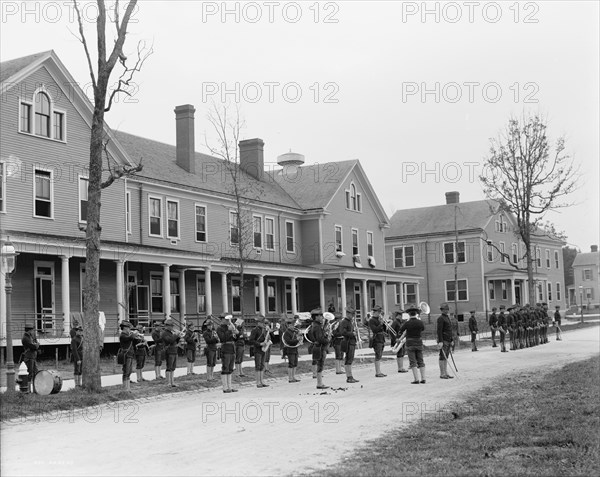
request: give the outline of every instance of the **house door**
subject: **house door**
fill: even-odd
[[[361,284],[359,283],[355,283],[354,286],[354,306],[356,311],[356,315],[357,319],[362,317],[362,307],[361,288]]]
[[[374,283],[369,283],[368,287],[369,293],[369,305],[371,310],[373,309],[376,304],[376,284]]]
[[[49,262],[39,262],[35,264],[35,296],[36,328],[42,332],[49,332],[55,327],[54,318],[54,272],[53,263]]]
[[[514,300],[515,298],[515,304],[521,305],[521,282],[519,281],[515,281],[515,295]]]

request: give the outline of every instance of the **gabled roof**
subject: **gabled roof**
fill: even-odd
[[[589,265],[593,265],[597,267],[600,266],[600,252],[588,252],[586,253],[578,253],[575,258],[572,265],[573,267],[578,266]]]
[[[459,232],[477,229],[484,229],[497,208],[497,204],[490,200],[482,200],[469,202],[400,210],[396,211],[390,220],[392,226],[386,233],[386,238],[421,235],[438,235],[455,232],[455,208],[456,210],[456,228]]]
[[[0,83],[2,83],[9,79],[25,68],[38,60],[49,56],[52,54],[52,50],[41,52],[23,57],[1,62],[0,65]]]
[[[233,183],[225,160],[197,152],[195,153],[196,167],[196,174],[188,172],[176,164],[176,147],[171,145],[119,131],[115,131],[116,138],[132,159],[137,162],[142,161],[143,169],[129,180],[143,179],[163,183],[171,183],[174,187],[226,196],[231,196]],[[293,209],[302,208],[276,183],[270,180],[266,173],[265,180],[260,181],[242,171],[239,171],[239,186],[244,197],[255,201]]]

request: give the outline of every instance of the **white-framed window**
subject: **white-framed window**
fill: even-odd
[[[229,223],[230,235],[229,233],[230,244],[234,245],[238,245],[240,240],[239,219],[239,214],[235,211],[230,211],[229,218]]]
[[[338,252],[343,252],[343,231],[342,226],[338,225],[335,225],[334,231],[335,239],[335,251]]]
[[[291,280],[287,280],[284,282],[285,292],[285,304],[287,313],[292,313],[292,291]],[[296,295],[296,310],[300,309],[299,308],[299,281],[297,280],[295,281]]]
[[[170,313],[180,313],[180,294],[178,274],[173,276],[170,276],[170,304],[171,308]]]
[[[351,229],[352,243],[352,254],[354,255],[358,255],[359,253],[359,244],[358,229]]]
[[[361,195],[358,191],[354,183],[352,182],[349,188],[345,191],[346,203],[346,208],[354,211],[361,212],[362,208],[361,199]]]
[[[582,279],[587,281],[588,280],[593,280],[592,269],[583,269],[582,272]]]
[[[488,291],[489,299],[491,300],[495,300],[495,282],[493,281],[489,281],[488,284]]]
[[[401,305],[402,294],[401,296],[401,294],[402,288],[400,283],[395,283],[394,286],[394,301],[395,305]]]
[[[500,214],[496,220],[495,223],[495,228],[496,232],[498,232],[503,233],[507,231],[507,224],[505,218],[503,214]]]
[[[494,249],[493,245],[489,244],[488,244],[486,248],[487,261],[489,262],[493,262],[494,258]]]
[[[296,248],[294,226],[294,222],[286,220],[285,224],[286,236],[286,252],[295,252]]]
[[[499,242],[500,255],[500,259],[501,263],[506,263],[506,256],[505,243],[503,242]]]
[[[148,203],[149,231],[150,236],[162,237],[162,200],[161,198],[149,196],[148,199]]]
[[[89,178],[85,177],[79,176],[79,222],[87,222],[88,193]]]
[[[171,199],[166,199],[167,215],[167,237],[173,239],[177,239],[180,235],[179,205],[179,201]]]
[[[80,287],[80,311],[83,312],[84,310],[84,302],[85,304],[84,295],[85,290],[86,272],[86,268],[85,263],[80,263],[79,283]]]
[[[198,275],[197,278],[197,313],[206,313],[206,276]]]
[[[468,301],[468,279],[460,279],[456,281],[456,287],[454,280],[446,280],[445,283],[446,297],[446,301],[451,302],[455,301],[455,296],[457,296],[457,301]],[[456,288],[458,292],[458,295],[456,295]]]
[[[594,299],[594,289],[592,288],[586,288],[584,289],[585,299],[588,301],[590,301]]]
[[[545,253],[546,268],[551,268],[551,257],[550,250],[546,248]]]
[[[262,217],[254,215],[253,218],[253,246],[258,249],[262,248],[263,233],[262,228]]]
[[[535,256],[536,264],[538,268],[541,268],[541,249],[538,247],[536,247],[535,252]]]
[[[502,296],[502,300],[507,300],[508,298],[507,286],[507,282],[506,280],[502,280],[501,283]]]
[[[195,204],[195,242],[207,242],[207,207],[202,204]]]
[[[512,260],[514,264],[518,264],[519,260],[518,253],[518,246],[516,243],[512,243],[511,250],[512,256]]]
[[[6,165],[4,162],[0,162],[0,213],[6,212]]]
[[[126,191],[126,232],[129,234],[133,233],[132,232],[131,217],[131,193],[128,191]]]
[[[254,280],[254,284],[255,304],[255,313],[260,313],[260,293],[259,280],[262,280],[262,278],[255,278]]]
[[[460,241],[456,242],[446,242],[443,244],[444,250],[444,264],[462,263],[466,263],[466,245],[465,241]]]
[[[42,137],[59,141],[64,142],[66,138],[66,112],[55,107],[51,96],[43,86],[35,91],[32,97],[32,102],[24,100],[20,100],[19,115],[19,130],[21,133],[32,134]]]
[[[31,134],[32,132],[32,110],[33,112],[32,104],[24,101],[21,101],[19,113],[19,128],[20,132]]]
[[[417,285],[414,283],[405,283],[404,285],[404,289],[405,303],[416,303],[417,301]]]
[[[400,268],[413,267],[415,266],[414,255],[414,246],[408,245],[404,246],[393,247],[393,254],[394,268]]]
[[[265,217],[265,250],[274,250],[274,241],[275,233],[274,218],[269,217]]]
[[[240,313],[241,311],[240,285],[240,278],[231,278],[231,283],[232,308],[231,311],[234,313]]]
[[[560,282],[557,282],[556,285],[556,299],[559,303],[561,300],[561,287]]]
[[[543,292],[543,286],[542,282],[538,282],[537,284],[538,298],[538,302],[542,302],[544,301]]]
[[[367,255],[371,257],[375,256],[374,255],[374,243],[373,232],[367,231],[366,235],[367,237]]]
[[[548,301],[552,301],[552,286],[551,282],[547,282],[547,299]]]
[[[65,113],[54,110],[53,115],[53,138],[60,141],[64,141],[64,121]]]
[[[35,169],[34,194],[34,217],[53,218],[53,173],[50,171]]]
[[[150,276],[151,302],[151,313],[164,313],[163,288],[163,278],[162,273],[152,273]]]
[[[267,284],[266,289],[267,295],[266,299],[267,313],[274,313],[277,311],[276,304],[276,279],[267,279]]]
[[[555,268],[558,269],[560,268],[560,262],[559,255],[559,251],[556,251],[555,249],[554,254]]]

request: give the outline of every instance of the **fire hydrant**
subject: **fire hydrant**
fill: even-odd
[[[20,391],[24,393],[29,393],[29,375],[27,367],[25,362],[21,362],[20,366],[19,366],[17,382],[18,382]]]

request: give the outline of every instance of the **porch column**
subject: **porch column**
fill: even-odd
[[[364,319],[369,311],[368,296],[368,290],[367,281],[368,280],[365,279],[361,280],[361,290],[362,290],[361,294],[361,298],[362,304],[361,303],[362,313],[362,318]]]
[[[266,316],[265,308],[265,304],[264,281],[264,275],[260,274],[256,276],[258,277],[258,282],[259,304],[259,313],[264,316]],[[292,280],[292,286],[294,282]]]
[[[116,265],[116,287],[117,309],[118,322],[120,323],[126,319],[126,307],[124,297],[124,285],[123,281],[124,277],[124,261],[118,260],[115,261]]]
[[[225,272],[221,272],[221,293],[222,305],[222,309],[223,313],[228,311],[227,288],[227,273]]]
[[[418,281],[416,284],[415,282],[416,295],[416,299],[417,305],[421,302],[420,291],[420,284]]]
[[[291,294],[292,304],[291,302],[292,315],[298,314],[297,313],[297,308],[296,281],[296,277],[291,277]]]
[[[205,271],[205,307],[207,316],[212,314],[212,297],[211,274],[211,268],[206,266]]]
[[[320,278],[319,281],[319,305],[322,310],[326,309],[325,308],[325,288],[324,284],[325,280],[324,278]],[[340,310],[343,312],[344,314],[344,310]],[[336,292],[337,294],[337,289]]]
[[[63,313],[63,335],[68,336],[70,331],[70,295],[69,286],[70,282],[69,273],[69,256],[64,256],[64,254],[61,258],[61,293]]]
[[[171,318],[171,301],[170,278],[170,264],[164,262],[163,267],[163,298],[164,314],[166,318]]]
[[[344,315],[347,306],[346,287],[346,280],[344,274],[340,274],[341,290],[341,307],[342,309],[341,311]],[[323,302],[324,304],[324,299]]]
[[[530,303],[529,302],[529,295],[528,280],[523,280],[522,282],[523,286],[522,284],[524,299],[524,304]]]
[[[493,280],[485,281],[486,285],[486,290],[484,290],[485,301],[486,305],[486,311],[489,311],[491,308],[490,298],[490,294],[489,289],[490,291],[490,285],[493,284]]]
[[[5,275],[0,272],[0,337],[6,338],[6,314],[5,293]]]
[[[384,312],[388,310],[387,293],[387,281],[383,281],[382,284],[382,297]]]
[[[511,280],[511,302],[512,304],[516,304],[515,295],[515,283],[514,276]]]
[[[180,269],[179,282],[180,309],[180,318],[183,324],[185,320],[186,308],[186,304],[185,281],[185,269]]]

